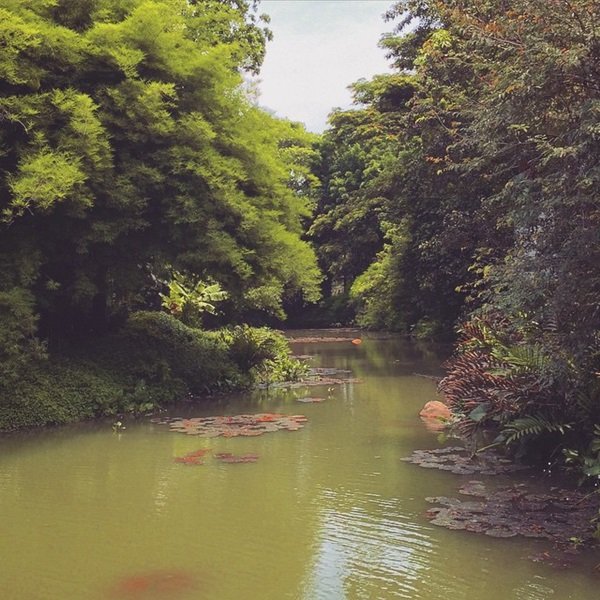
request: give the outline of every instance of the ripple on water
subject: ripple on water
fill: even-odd
[[[305,598],[321,598],[331,600],[341,598],[369,598],[378,593],[385,597],[418,598],[421,576],[429,568],[436,551],[435,545],[424,530],[401,513],[397,500],[379,498],[373,494],[357,495],[353,498],[355,505],[348,510],[340,510],[335,508],[347,503],[339,497],[339,491],[323,490],[323,504],[330,506],[321,511],[320,518],[322,525],[318,546],[315,550],[315,562],[310,581],[306,583]]]

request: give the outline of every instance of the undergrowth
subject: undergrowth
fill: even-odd
[[[21,371],[17,379],[0,381],[0,431],[52,424],[61,424],[95,417],[128,413],[144,413],[189,395],[200,398],[212,393],[248,387],[267,378],[276,379],[295,378],[294,369],[301,370],[300,363],[290,358],[287,343],[283,336],[271,330],[244,326],[216,331],[205,331],[189,327],[167,314],[156,312],[137,312],[119,330],[99,338],[71,344],[58,353],[30,361]]]

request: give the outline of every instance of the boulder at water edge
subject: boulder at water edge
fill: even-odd
[[[430,419],[441,420],[445,421],[451,419],[451,412],[448,406],[440,401],[428,401],[418,415],[423,418]]]

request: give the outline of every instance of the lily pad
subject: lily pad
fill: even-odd
[[[482,481],[473,480],[475,481],[470,481],[465,484],[458,490],[460,494],[479,497],[486,497],[488,493],[486,488]]]
[[[501,488],[490,492],[482,481],[471,481],[459,488],[461,494],[479,497],[480,501],[463,501],[457,498],[443,496],[426,498],[428,502],[439,505],[428,510],[426,514],[433,524],[451,529],[460,529],[485,534],[492,537],[504,538],[518,536],[547,539],[559,545],[569,545],[574,538],[583,543],[592,539],[594,532],[593,517],[598,514],[598,499],[573,491],[558,490],[551,494],[532,494],[524,484]]]
[[[214,455],[215,459],[216,459],[223,463],[233,464],[244,463],[254,463],[258,461],[259,457],[257,454],[246,454],[237,456],[230,453],[218,453]]]
[[[202,465],[205,463],[201,460],[207,453],[211,452],[211,449],[200,449],[191,452],[183,456],[174,458],[174,462],[195,466]]]
[[[185,464],[189,466],[199,466],[204,464],[204,462],[200,460],[201,459],[194,457],[185,456],[181,457],[175,457],[173,462]]]
[[[291,381],[266,384],[262,384],[257,387],[262,388],[266,387],[291,389],[315,386],[320,386],[325,385],[330,386],[348,384],[362,383],[362,380],[351,377],[351,371],[343,369],[324,367],[309,368],[308,374],[299,381]]]
[[[433,468],[451,472],[455,474],[466,475],[478,474],[493,475],[509,473],[526,469],[527,467],[512,462],[491,451],[480,452],[473,455],[464,448],[460,447],[450,447],[430,450],[415,450],[411,456],[403,458],[401,460],[427,468]]]
[[[241,436],[258,436],[264,433],[282,430],[296,431],[302,428],[307,419],[302,415],[286,415],[275,413],[262,413],[251,415],[247,414],[231,416],[199,417],[190,419],[178,418],[163,419],[159,423],[169,425],[171,431],[208,438],[223,436],[229,438]]]

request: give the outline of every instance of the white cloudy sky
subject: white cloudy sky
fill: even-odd
[[[384,53],[377,45],[382,33],[392,30],[393,24],[383,21],[382,14],[393,4],[393,0],[261,0],[260,11],[270,15],[274,40],[268,45],[266,59],[260,74],[260,104],[275,111],[277,115],[304,122],[310,131],[321,132],[325,126],[328,113],[335,107],[348,107],[352,103],[347,86],[361,77],[368,78],[375,74],[385,72],[388,68]]]

